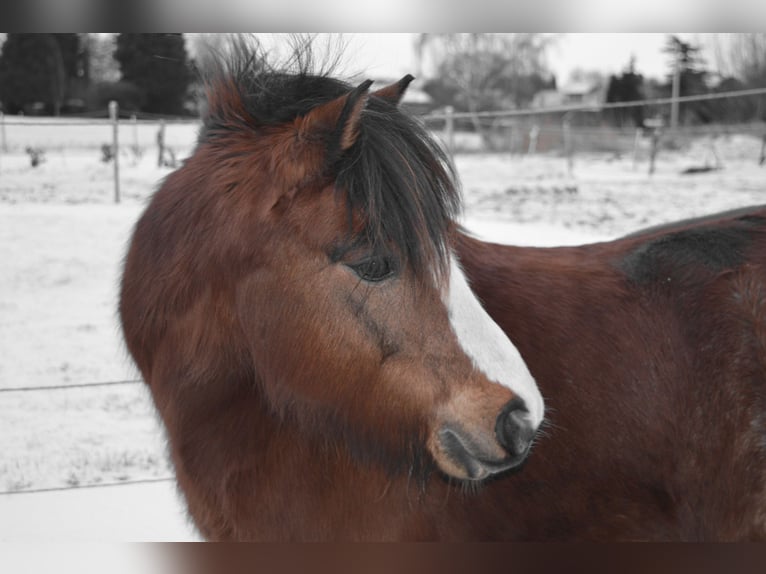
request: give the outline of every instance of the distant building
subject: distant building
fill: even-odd
[[[535,94],[529,106],[533,108],[550,108],[564,105],[565,95],[557,90],[555,89],[546,89],[540,91]]]
[[[605,101],[606,93],[604,86],[597,82],[581,80],[582,81],[571,81],[556,89],[543,90],[535,94],[531,104],[531,108],[547,108],[571,105],[588,105],[596,107],[600,107]]]

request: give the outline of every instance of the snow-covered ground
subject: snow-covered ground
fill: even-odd
[[[122,259],[131,230],[147,198],[170,169],[157,167],[155,153],[148,142],[142,156],[125,151],[121,157],[121,204],[113,204],[112,165],[101,162],[98,148],[64,149],[46,154],[46,162],[33,169],[22,149],[0,157],[0,389],[136,379],[136,373],[123,347],[116,317],[116,296]],[[761,141],[740,135],[718,140],[716,149],[724,169],[699,175],[681,175],[681,170],[709,162],[708,146],[704,141],[683,151],[661,154],[655,175],[649,177],[645,160],[634,166],[632,157],[576,156],[571,174],[564,159],[556,156],[461,155],[455,159],[463,185],[466,210],[463,224],[487,240],[528,245],[574,244],[611,238],[650,225],[752,204],[766,203],[766,168],[756,165]],[[77,486],[171,476],[163,436],[148,395],[141,383],[118,386],[0,393],[0,492]],[[195,539],[170,482],[33,494],[0,494],[0,541],[31,538],[60,539],[142,540]],[[176,133],[176,153],[182,158],[194,140],[195,126],[184,126],[186,140]]]
[[[200,538],[187,520],[184,507],[173,482],[157,482],[63,491],[7,495],[0,497],[0,542],[28,541],[49,542],[130,542],[155,541],[195,540]]]

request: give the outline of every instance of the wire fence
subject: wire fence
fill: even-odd
[[[139,479],[122,480],[110,482],[102,482],[54,487],[34,488],[0,491],[0,496],[31,494],[69,491],[118,486],[126,486],[170,482],[175,480],[173,476],[158,477]],[[7,393],[52,391],[102,387],[123,386],[143,383],[143,379],[123,379],[125,380],[102,381],[56,385],[49,385],[0,388],[0,394]]]
[[[188,147],[193,145],[195,132],[201,121],[196,118],[140,118],[134,114],[128,117],[102,117],[94,118],[74,116],[58,117],[6,116],[0,111],[0,153],[15,153],[22,152],[28,147],[41,147],[49,151],[61,152],[83,150],[99,150],[104,143],[112,144],[112,128],[116,122],[120,131],[120,140],[123,148],[146,148],[157,145],[157,137],[164,126],[167,146]],[[120,114],[119,109],[115,109],[115,114]]]
[[[472,114],[455,112],[449,109],[420,116],[423,123],[441,137],[449,151],[454,154],[472,151],[499,151],[512,154],[530,154],[554,151],[562,154],[570,164],[576,151],[613,151],[637,154],[638,145],[647,137],[651,142],[650,154],[653,162],[662,138],[667,136],[668,127],[659,121],[640,128],[605,126],[604,114],[607,110],[622,109],[641,106],[656,112],[663,106],[697,101],[760,97],[766,99],[766,88],[724,93],[605,104],[575,104],[539,109],[494,111]],[[175,160],[174,150],[191,148],[199,121],[175,118],[138,119],[134,116],[124,120],[114,104],[110,109],[110,119],[88,117],[63,119],[11,118],[0,115],[0,152],[7,154],[41,145],[66,149],[77,147],[76,142],[84,149],[101,148],[114,164],[114,200],[120,202],[120,146],[136,153],[156,145],[158,163]],[[684,126],[671,135],[676,138],[718,137],[734,134],[748,134],[762,139],[759,162],[764,164],[766,149],[766,125],[762,121],[742,124],[727,124]],[[14,393],[63,391],[77,389],[133,385],[141,383],[140,378],[67,384],[0,388],[0,394]],[[175,480],[169,476],[163,477],[23,490],[0,491],[0,495],[24,494],[166,482]],[[73,137],[53,137],[61,128],[77,128]],[[484,134],[476,134],[475,125],[486,127]]]
[[[29,494],[33,494],[79,490],[84,490],[107,487],[124,486],[171,482],[176,479],[171,476],[166,477],[161,477],[129,480],[101,483],[92,483],[79,485],[18,490],[0,491],[0,496],[5,496]]]
[[[139,117],[135,115],[126,118],[120,111],[116,102],[110,102],[107,119],[102,111],[98,117],[64,117],[50,118],[19,116],[4,116],[0,111],[0,173],[9,172],[8,164],[17,166],[16,170],[40,167],[53,153],[63,157],[78,155],[90,155],[93,163],[100,162],[112,165],[111,182],[113,201],[118,204],[122,200],[121,183],[123,176],[120,165],[127,159],[132,166],[143,159],[144,154],[151,149],[156,151],[156,163],[158,167],[176,168],[181,157],[193,147],[200,124],[199,119],[191,118]],[[25,156],[29,163],[14,161]],[[8,156],[8,161],[2,162],[3,156]]]
[[[715,93],[663,98],[619,102],[589,103],[570,104],[543,108],[533,108],[499,111],[428,114],[428,118],[444,118],[450,115],[455,118],[486,117],[516,117],[584,111],[599,111],[622,108],[659,106],[670,105],[675,102],[684,103],[723,99],[766,95],[766,88],[756,88],[752,89]]]
[[[0,393],[22,392],[60,390],[66,390],[78,388],[105,387],[143,383],[141,379],[125,379],[127,380],[103,381],[56,385],[50,385],[15,387],[0,388]]]
[[[649,173],[653,173],[658,154],[661,149],[681,149],[700,139],[713,140],[734,135],[745,135],[761,142],[753,144],[753,159],[763,166],[766,157],[766,87],[717,93],[624,102],[605,103],[596,101],[539,108],[473,112],[455,112],[451,107],[422,117],[426,125],[440,136],[451,154],[478,152],[499,152],[513,155],[531,155],[537,153],[555,153],[565,157],[570,173],[575,154],[591,152],[606,152],[617,155],[631,154],[635,165],[640,156],[649,160]],[[756,121],[672,126],[665,121],[674,106],[717,101],[731,102],[723,105],[747,107],[752,117],[761,119]],[[645,121],[637,122],[636,116],[616,118],[614,114],[632,108],[640,108]],[[715,143],[711,143],[712,156],[715,156]]]
[[[451,154],[478,152],[506,153],[512,156],[551,153],[563,156],[571,168],[575,154],[590,152],[607,152],[617,154],[631,154],[636,162],[641,154],[653,162],[662,147],[678,148],[700,138],[714,138],[736,134],[745,134],[761,140],[760,148],[753,151],[754,160],[762,164],[766,161],[766,123],[762,121],[722,124],[668,126],[659,118],[668,117],[671,107],[699,102],[730,101],[755,106],[754,117],[766,118],[766,88],[624,102],[584,102],[540,108],[486,111],[473,113],[457,112],[450,108],[419,115],[424,124],[438,136]],[[139,158],[146,150],[155,149],[158,166],[175,167],[178,159],[193,148],[200,125],[199,119],[126,116],[113,101],[107,119],[105,111],[95,112],[83,117],[51,118],[4,116],[0,112],[0,155],[26,153],[33,168],[45,152],[56,151],[69,154],[74,150],[95,150],[102,161],[113,163],[112,184],[114,202],[121,202],[121,156]],[[648,118],[643,125],[616,125],[609,113],[640,107]]]

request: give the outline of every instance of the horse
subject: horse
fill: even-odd
[[[355,87],[325,75],[272,69],[242,50],[208,79],[208,108],[196,152],[162,184],[136,225],[123,272],[119,311],[126,343],[149,388],[165,428],[180,490],[199,533],[209,540],[737,540],[766,538],[766,298],[766,210],[757,208],[673,224],[608,242],[572,247],[540,248],[505,246],[481,241],[458,226],[459,192],[451,164],[439,146],[398,104],[412,77],[370,93],[368,81]]]
[[[537,248],[490,244],[460,233],[454,245],[472,287],[486,309],[517,346],[546,397],[550,427],[521,474],[503,482],[503,493],[518,509],[506,523],[503,539],[546,540],[726,541],[766,539],[766,206],[755,206],[652,227],[612,241],[573,247]]]
[[[120,289],[119,314],[126,347],[147,385],[165,431],[179,489],[196,528],[206,540],[415,540],[439,538],[452,490],[465,491],[496,475],[522,467],[545,416],[543,397],[520,354],[471,291],[450,242],[461,199],[448,157],[421,125],[397,106],[412,76],[372,92],[369,80],[354,86],[313,68],[309,50],[299,46],[292,61],[272,65],[258,48],[240,43],[226,56],[217,58],[206,77],[207,105],[197,144],[189,158],[163,181],[135,225],[125,259]],[[466,526],[453,523],[456,538]]]

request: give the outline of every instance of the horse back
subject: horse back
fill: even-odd
[[[486,244],[461,235],[457,249],[475,291],[491,314],[518,347],[547,400],[549,426],[522,473],[504,485],[510,498],[544,509],[513,533],[516,537],[542,538],[679,539],[763,539],[766,535],[766,209],[761,207],[687,221],[612,241],[576,247],[524,248]]]

